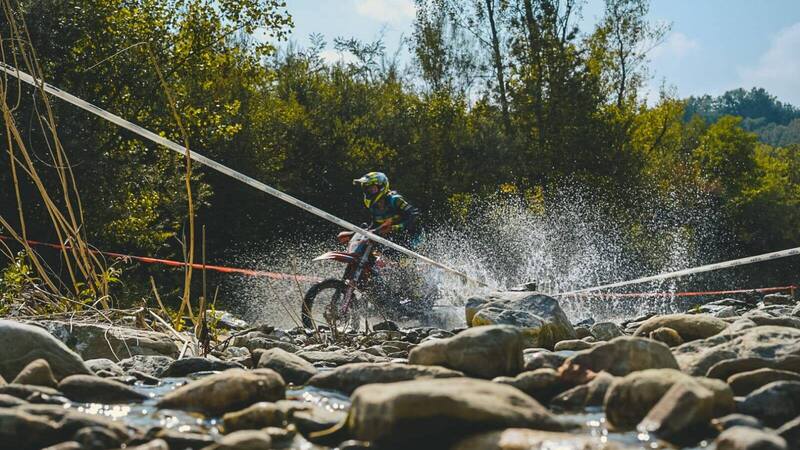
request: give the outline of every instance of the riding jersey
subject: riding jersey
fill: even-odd
[[[391,228],[393,232],[397,232],[402,231],[411,232],[415,226],[418,214],[418,210],[408,203],[400,194],[395,191],[390,191],[386,196],[373,203],[368,209],[372,217],[373,226],[380,226],[388,220],[392,221]]]

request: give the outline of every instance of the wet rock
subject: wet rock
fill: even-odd
[[[620,450],[633,447],[627,447],[622,444],[610,441],[602,442],[596,438],[576,434],[544,431],[519,428],[510,428],[505,430],[484,432],[472,435],[460,441],[450,448],[453,450],[483,450],[487,449],[502,450],[555,449],[606,450]]]
[[[376,324],[372,328],[376,331],[399,331],[400,327],[394,322],[389,320],[385,320],[387,321],[380,322]]]
[[[118,365],[126,372],[134,371],[138,371],[152,376],[159,377],[173,361],[174,359],[168,356],[150,355],[139,355],[119,361]]]
[[[22,399],[26,399],[36,394],[52,396],[56,396],[60,395],[60,392],[52,388],[42,386],[14,384],[13,383],[0,386],[0,394],[10,395]]]
[[[654,434],[659,437],[667,439],[683,434],[695,427],[708,424],[713,417],[714,403],[714,393],[697,383],[680,384],[676,382],[653,407],[637,427],[638,430]]]
[[[124,375],[124,371],[121,367],[111,360],[106,358],[98,358],[94,359],[86,360],[85,363],[93,373],[99,376],[99,372],[104,372],[110,374],[107,376],[120,376]]]
[[[800,374],[792,372],[767,368],[762,368],[751,371],[738,373],[728,378],[727,382],[731,387],[735,395],[744,396],[765,385],[777,381],[800,381]]]
[[[297,355],[315,365],[334,367],[346,364],[366,362],[375,362],[388,361],[385,358],[377,357],[361,351],[336,350],[334,351],[301,351]]]
[[[675,348],[673,352],[680,366],[684,371],[693,375],[704,375],[715,364],[725,360],[732,359],[753,358],[778,359],[793,355],[800,356],[800,330],[786,327],[770,326],[758,326],[734,331],[728,330],[710,338],[687,343]]]
[[[268,368],[273,370],[280,374],[286,382],[298,385],[305,384],[309,379],[318,373],[318,369],[305,359],[297,355],[290,353],[278,348],[258,352],[258,357],[257,368]]]
[[[240,369],[231,369],[187,384],[165,395],[158,403],[158,407],[197,411],[212,415],[221,415],[227,412],[240,410],[252,404],[262,401],[275,401],[285,397],[285,383],[279,374],[269,369],[258,369],[251,371],[247,371]]]
[[[523,342],[523,336],[519,329],[511,326],[499,325],[477,327],[462,332],[453,337],[424,342],[412,350],[409,355],[409,362],[413,364],[441,366],[460,371],[468,375],[483,378],[493,378],[497,376],[515,375],[521,371],[524,363],[522,354]]]
[[[48,419],[58,424],[59,430],[62,435],[67,437],[72,436],[80,429],[88,427],[99,427],[114,433],[120,441],[127,441],[129,438],[129,432],[125,425],[107,417],[94,414],[83,413],[73,409],[67,409],[60,405],[28,404],[19,407],[24,412]]]
[[[6,444],[13,443],[13,448],[23,450],[29,449],[34,450],[43,448],[66,439],[61,439],[57,425],[53,422],[45,418],[35,416],[22,411],[18,409],[0,408],[0,443]]]
[[[612,322],[600,322],[593,325],[590,329],[591,335],[600,340],[607,341],[624,335],[623,330],[616,324]]]
[[[149,442],[136,446],[131,447],[131,446],[126,447],[127,450],[170,450],[169,446],[165,440],[161,439],[156,439]]]
[[[19,384],[35,385],[55,388],[58,384],[49,365],[45,359],[37,359],[28,364],[17,376],[11,383]]]
[[[121,377],[130,380],[132,377],[133,381],[128,384],[133,384],[137,381],[141,381],[143,384],[152,385],[156,385],[160,383],[160,380],[157,378],[148,374],[135,370],[130,370],[127,377]]]
[[[793,298],[791,295],[781,294],[771,294],[764,296],[762,301],[764,305],[792,305],[795,303]]]
[[[706,374],[707,377],[725,380],[736,374],[766,368],[787,371],[800,374],[800,356],[791,355],[783,358],[771,359],[754,357],[738,359],[729,359],[718,362],[709,368]]]
[[[111,380],[91,375],[73,375],[63,379],[58,385],[58,389],[68,398],[74,401],[88,403],[104,403],[113,404],[144,401],[148,396],[139,393],[124,384]]]
[[[577,339],[581,339],[592,336],[590,329],[585,327],[579,326],[575,327],[574,327]]]
[[[712,427],[720,432],[736,426],[742,426],[760,429],[764,427],[761,421],[754,417],[742,414],[734,413],[736,414],[730,414],[717,418],[712,419],[711,423]]]
[[[316,405],[311,404],[307,404],[304,408],[296,409],[290,413],[290,420],[302,434],[307,435],[329,429],[346,420],[347,414],[342,411],[332,411]]]
[[[168,444],[170,450],[191,450],[202,449],[215,443],[213,438],[210,435],[204,434],[185,432],[181,432],[177,430],[168,429],[159,430],[150,437],[163,440]]]
[[[533,351],[529,352],[529,350],[536,350],[534,349],[525,349],[523,354],[524,362],[523,370],[528,371],[535,370],[541,368],[559,368],[568,357],[562,354],[550,352],[549,350],[540,349],[537,351]]]
[[[43,450],[84,450],[82,445],[75,441],[68,441],[64,442],[44,448]]]
[[[36,323],[43,327],[85,359],[107,358],[115,361],[137,355],[161,355],[173,357],[178,357],[179,349],[171,337],[164,333],[114,326],[103,324],[77,323],[61,321],[41,321]]]
[[[122,442],[116,434],[102,427],[96,426],[85,427],[78,430],[73,437],[74,441],[78,442],[84,450],[102,450],[121,447]]]
[[[608,389],[614,381],[616,377],[604,371],[597,374],[589,383],[576,386],[555,396],[550,402],[550,406],[565,411],[580,411],[589,406],[601,406]]]
[[[397,444],[403,442],[423,442],[430,448],[437,448],[437,440],[454,438],[465,432],[472,433],[481,430],[501,429],[509,427],[526,427],[551,430],[558,429],[559,425],[551,414],[536,401],[513,387],[487,381],[464,378],[420,380],[362,386],[353,393],[347,424],[353,437],[360,440]]]
[[[786,423],[776,430],[777,434],[784,438],[787,443],[790,450],[800,449],[800,415],[798,417]]]
[[[466,307],[467,324],[471,326],[494,325],[511,325],[520,327],[528,339],[526,346],[552,348],[559,341],[577,338],[575,331],[556,299],[540,293],[532,292],[495,292],[483,297],[474,297],[468,300]]]
[[[245,321],[237,317],[228,311],[220,310],[207,310],[206,313],[207,317],[216,322],[217,327],[233,330],[243,330],[248,328],[249,324]],[[264,325],[264,327],[269,327],[268,325]]]
[[[242,410],[226,413],[223,417],[223,423],[226,432],[250,429],[259,429],[272,426],[281,427],[286,423],[286,414],[284,410],[274,403],[264,402],[258,402]]]
[[[319,373],[308,380],[308,384],[322,388],[337,390],[349,394],[362,385],[376,383],[389,383],[419,379],[447,378],[462,377],[464,373],[442,367],[434,366],[386,363],[355,363],[341,366],[330,371]]]
[[[738,314],[736,308],[732,306],[726,306],[718,309],[710,313],[713,317],[722,319],[738,317]]]
[[[715,442],[717,450],[788,450],[786,441],[781,437],[771,432],[747,427],[741,427],[737,426],[724,431],[720,434]]]
[[[648,369],[669,368],[678,369],[678,364],[667,346],[662,343],[644,338],[624,336],[597,345],[590,349],[578,352],[565,361],[561,369],[569,376],[580,378],[584,377],[587,371],[594,372],[605,371],[615,376],[623,376],[633,372]]]
[[[684,343],[683,339],[677,331],[671,328],[665,327],[661,327],[654,330],[649,333],[649,338],[663,343],[670,347],[676,347]]]
[[[800,381],[777,381],[766,385],[754,391],[745,397],[737,406],[739,412],[753,416],[761,420],[768,426],[776,428],[800,415]]]
[[[512,386],[524,392],[539,401],[544,402],[548,402],[552,397],[561,392],[567,387],[561,379],[558,373],[553,369],[544,368],[528,372],[524,372],[514,377],[498,377],[493,380],[495,382]]]
[[[567,340],[561,341],[555,344],[554,351],[576,351],[588,349],[593,347],[593,344],[579,339],[573,340]]]
[[[616,428],[621,429],[630,429],[639,423],[673,385],[697,383],[712,392],[714,401],[713,416],[719,416],[730,413],[734,410],[733,394],[727,384],[721,381],[700,377],[692,377],[673,369],[652,369],[632,373],[622,378],[616,379],[609,389],[604,400],[604,407],[608,422]]]
[[[168,365],[160,375],[160,377],[184,377],[193,373],[211,371],[222,371],[234,368],[243,368],[242,365],[233,362],[214,360],[201,357],[190,357],[173,361]]]
[[[9,320],[0,320],[0,376],[7,380],[13,380],[20,371],[31,362],[41,358],[47,360],[56,378],[59,379],[72,374],[87,374],[91,373],[78,355],[42,328]]]
[[[251,353],[258,349],[262,349],[265,350],[273,348],[280,348],[291,353],[298,353],[302,348],[293,343],[282,340],[271,335],[268,335],[261,332],[252,332],[244,335],[236,336],[233,340],[232,344],[237,347],[243,347],[248,349]]]
[[[666,327],[674,329],[681,337],[685,341],[691,341],[699,339],[704,339],[722,332],[729,325],[724,320],[702,314],[674,314],[670,315],[656,316],[647,320],[640,325],[633,336],[648,336],[649,333],[659,328]]]
[[[221,438],[219,442],[210,446],[204,448],[204,450],[272,450],[272,440],[267,432],[262,431],[250,430],[245,431],[236,431]]]
[[[24,400],[11,395],[5,394],[0,394],[0,408],[11,408],[23,405],[28,403]]]
[[[776,316],[760,310],[754,310],[745,314],[743,317],[755,322],[759,326],[780,326],[800,329],[800,318],[785,315],[780,315]]]

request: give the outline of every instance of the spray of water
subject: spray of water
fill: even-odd
[[[473,202],[465,221],[457,224],[427,224],[418,251],[486,282],[490,289],[504,289],[528,281],[536,281],[541,291],[554,293],[704,264],[718,259],[728,240],[720,228],[721,220],[712,201],[697,192],[646,197],[639,195],[646,206],[633,211],[621,209],[618,202],[598,198],[586,189],[566,186],[549,196],[544,203],[533,205],[519,197],[498,194]],[[248,320],[292,327],[296,322],[301,298],[308,284],[262,279],[242,278],[228,284],[233,309]],[[310,262],[315,255],[338,248],[334,241],[312,242],[291,239],[269,249],[250,249],[239,254],[237,263],[243,266],[312,275],[322,278],[341,276],[343,266],[334,262]],[[647,312],[672,312],[681,307],[674,297],[611,299],[595,297],[561,298],[562,306],[573,321],[591,318],[598,320],[617,320]],[[463,305],[466,299],[483,291],[453,276],[420,264],[407,264],[404,269],[423,273],[426,292],[434,291],[440,315],[449,313],[448,325],[463,325]],[[659,284],[636,286],[637,291],[674,291],[685,286],[686,281],[668,280]]]

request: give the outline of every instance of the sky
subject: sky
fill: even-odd
[[[800,107],[800,0],[652,0],[649,19],[657,23],[670,23],[672,28],[662,44],[651,51],[649,92],[655,93],[663,83],[681,97],[706,94],[717,95],[734,88],[762,87],[782,101]],[[411,36],[415,10],[413,0],[286,0],[295,25],[289,40],[301,46],[307,46],[312,33],[322,34],[330,43],[335,37],[352,37],[370,41],[382,36],[390,53],[402,47],[402,39]],[[603,13],[603,0],[588,0],[583,10],[583,25],[588,30]],[[331,60],[341,58],[329,44],[323,56]]]

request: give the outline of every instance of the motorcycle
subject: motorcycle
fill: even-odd
[[[334,329],[359,329],[361,317],[376,314],[385,317],[416,319],[421,317],[432,308],[433,298],[424,296],[422,300],[402,299],[389,286],[388,280],[383,275],[392,264],[376,249],[376,244],[361,233],[346,231],[338,234],[337,238],[339,242],[346,245],[346,252],[332,251],[316,257],[312,261],[336,261],[347,264],[342,277],[326,279],[311,286],[303,298],[301,313],[303,327],[310,328],[322,325]]]

